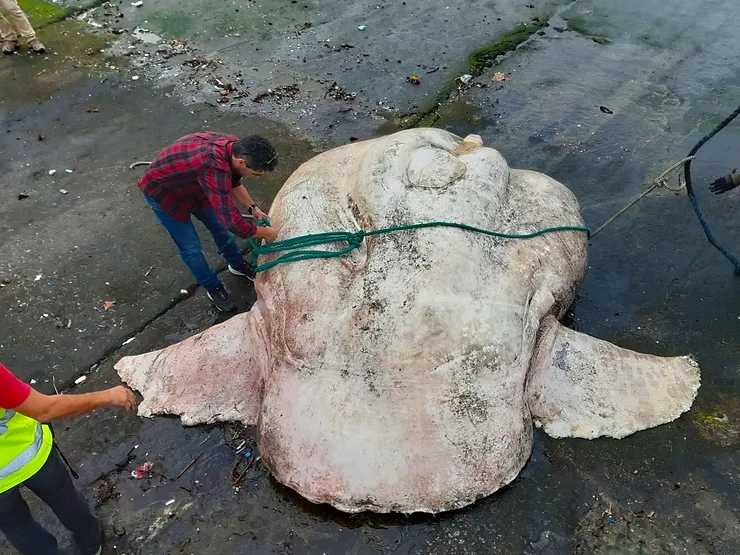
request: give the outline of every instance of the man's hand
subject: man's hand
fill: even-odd
[[[276,240],[278,235],[277,229],[272,227],[262,226],[258,226],[255,233],[254,238],[259,239],[263,239],[268,242],[272,242]]]
[[[131,390],[123,386],[118,386],[113,388],[112,388],[107,391],[110,396],[110,402],[111,406],[119,406],[123,408],[128,412],[133,411],[136,407],[136,401],[134,395]]]
[[[739,186],[740,184],[740,179],[734,178],[736,177],[732,174],[719,178],[710,184],[710,190],[715,194],[719,195],[729,191]]]
[[[253,208],[252,213],[253,216],[256,221],[259,221],[263,219],[267,219],[269,217],[268,216],[262,209],[255,205]]]

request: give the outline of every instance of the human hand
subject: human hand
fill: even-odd
[[[136,401],[133,392],[129,389],[123,386],[118,386],[108,390],[110,398],[110,405],[123,407],[128,412],[133,411],[136,407]]]
[[[254,236],[257,239],[263,239],[268,242],[272,242],[276,240],[278,235],[277,229],[272,227],[266,226],[258,226]]]
[[[268,217],[268,216],[262,209],[257,206],[254,206],[253,209],[252,213],[255,220],[258,221],[269,218]]]
[[[716,180],[710,184],[710,190],[715,194],[719,195],[731,190],[738,186],[738,183],[735,183],[731,175],[727,175]]]

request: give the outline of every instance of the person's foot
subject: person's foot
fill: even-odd
[[[12,54],[17,51],[20,47],[20,43],[16,40],[5,40],[3,44],[2,51],[4,54],[8,55]]]
[[[46,52],[45,46],[37,39],[33,39],[28,42],[28,47],[32,52],[40,54]]]
[[[223,285],[219,284],[218,286],[207,289],[207,295],[217,309],[223,312],[231,312],[238,309]]]
[[[244,262],[236,267],[228,265],[229,272],[235,275],[245,277],[250,280],[254,281],[256,274],[254,268],[249,262]]]

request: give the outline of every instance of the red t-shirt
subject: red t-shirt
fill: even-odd
[[[29,396],[31,391],[31,387],[20,380],[13,374],[0,362],[0,408],[7,409],[14,409],[24,402]]]

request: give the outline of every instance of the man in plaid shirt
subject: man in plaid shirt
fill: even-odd
[[[249,212],[257,221],[267,216],[255,203],[240,180],[245,177],[262,175],[266,171],[271,171],[277,166],[277,155],[267,139],[254,135],[242,139],[216,132],[201,132],[184,136],[162,151],[151,164],[138,185],[156,217],[173,239],[184,262],[217,308],[222,311],[234,311],[236,307],[217,275],[209,266],[202,252],[200,240],[191,219],[193,215],[200,220],[211,233],[217,246],[227,262],[230,273],[254,280],[254,269],[243,257],[242,252],[235,242],[235,235],[244,238],[252,237],[274,242],[278,232],[272,227],[257,227],[253,221],[243,218],[236,206],[236,202],[248,207]]]

